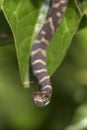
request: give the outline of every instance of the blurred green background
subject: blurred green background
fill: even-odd
[[[2,12],[0,14],[0,130],[15,129],[21,130],[25,129],[32,130],[87,130],[87,27],[80,29],[73,39],[70,47],[65,58],[62,63],[58,69],[51,78],[53,86],[53,95],[51,103],[47,107],[43,108],[39,108],[34,105],[32,101],[32,92],[33,92],[35,88],[35,84],[32,84],[30,88],[26,89],[24,89],[22,85],[20,80],[20,76],[18,67],[17,58],[15,50],[14,40],[10,37],[11,31],[8,24],[5,19]],[[6,34],[6,39],[4,36],[4,39],[2,34]]]

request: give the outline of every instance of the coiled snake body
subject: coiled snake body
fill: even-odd
[[[49,104],[52,94],[52,88],[50,80],[50,77],[47,71],[46,66],[46,51],[48,44],[49,46],[49,41],[50,41],[52,37],[59,25],[62,19],[62,18],[67,6],[68,0],[52,0],[52,4],[47,16],[44,24],[35,41],[32,47],[31,54],[31,64],[33,72],[38,81],[39,87],[40,90],[36,92],[33,93],[33,100],[36,105],[42,107],[47,106],[45,105]]]

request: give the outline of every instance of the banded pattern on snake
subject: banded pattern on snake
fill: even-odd
[[[34,92],[33,95],[33,99],[34,103],[38,106],[43,107],[49,104],[52,94],[52,88],[49,74],[48,73],[46,67],[46,52],[47,46],[48,46],[51,39],[56,30],[59,26],[65,12],[68,2],[68,0],[52,0],[52,4],[50,10],[49,8],[48,14],[47,16],[44,24],[36,38],[36,40],[35,40],[31,50],[31,64],[33,72],[38,81],[39,87],[39,91]]]

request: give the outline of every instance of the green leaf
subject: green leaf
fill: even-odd
[[[3,5],[4,0],[0,0],[0,8],[1,10],[1,6]]]
[[[83,13],[87,15],[87,0],[83,0],[81,4],[83,9]]]
[[[70,45],[72,39],[75,34],[76,33],[82,18],[82,17],[78,11],[74,2],[74,0],[70,0],[68,6],[67,10],[65,14],[62,22],[59,28],[56,33],[53,37],[50,45],[48,48],[47,55],[47,67],[50,74],[52,75],[55,71],[62,61],[67,52],[68,49]],[[87,5],[86,3],[86,7],[87,9]]]
[[[79,12],[80,12],[81,15],[85,15],[83,14],[87,15],[87,1],[85,0],[84,0],[80,2],[80,0],[75,0],[75,2]]]
[[[4,13],[5,17],[6,17],[11,28],[13,33],[16,49],[18,61],[20,72],[22,83],[26,85],[26,86],[30,83],[28,82],[29,78],[29,74],[28,76],[29,68],[29,60],[31,45],[33,38],[36,32],[34,32],[34,28],[36,24],[36,22],[38,15],[42,2],[42,0],[39,0],[38,3],[36,1],[26,0],[27,1],[21,0],[15,0],[17,1],[11,0],[5,0],[3,3],[2,10]],[[68,47],[69,49],[70,43],[78,28],[82,17],[76,7],[74,0],[73,1],[69,1],[68,7],[65,15],[61,24],[59,28],[53,37],[51,41],[51,45],[48,47],[47,54],[47,68],[49,72],[50,75],[52,75],[55,71],[62,61],[67,52]],[[37,23],[38,25],[38,22]]]
[[[23,1],[25,0],[15,0],[17,1],[11,0],[5,0],[3,4],[2,10],[4,13],[5,17],[6,17],[11,28],[13,33],[16,49],[18,61],[20,71],[21,79],[23,83],[24,84],[28,85],[29,84],[28,81],[29,79],[28,78],[29,60],[30,50],[32,39],[34,28],[35,24],[37,19],[38,13],[40,6],[41,1],[38,2],[36,7],[34,2],[33,4],[34,0],[33,2],[29,0]]]

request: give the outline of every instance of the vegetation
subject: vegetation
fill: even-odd
[[[31,46],[36,36],[42,25],[48,10],[50,0],[46,0],[46,3],[43,3],[43,0],[38,0],[38,2],[35,0],[25,0],[27,1],[21,0],[0,0],[0,105],[0,129],[3,130],[8,128],[11,129],[15,128],[22,129],[37,130],[41,129],[50,130],[87,130],[87,15],[86,17],[87,11],[87,0],[81,1],[81,5],[84,10],[79,10],[79,5],[73,0],[69,0],[68,7],[63,20],[55,35],[53,37],[47,51],[47,68],[51,77],[53,88],[53,94],[51,104],[44,108],[39,108],[34,105],[32,101],[32,93],[38,86],[32,75],[32,73],[29,61]]]

